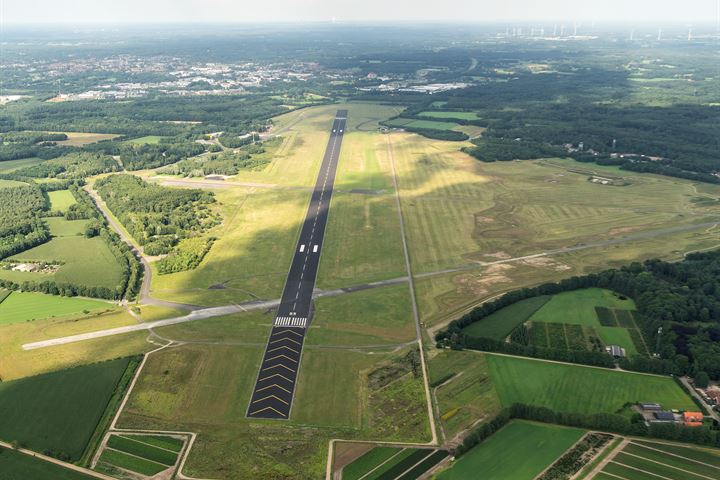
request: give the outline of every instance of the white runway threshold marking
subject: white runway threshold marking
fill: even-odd
[[[320,246],[316,244],[316,245],[313,246],[313,253],[317,253],[319,247]]]
[[[276,317],[273,326],[280,327],[290,327],[305,328],[307,324],[307,318],[303,317]]]
[[[300,253],[304,252],[305,248],[305,246],[303,243],[300,247],[299,252],[302,252]]]

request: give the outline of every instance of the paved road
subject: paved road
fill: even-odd
[[[280,302],[246,415],[251,418],[262,418],[289,419],[305,335],[309,324],[313,294],[328,214],[343,136],[346,125],[347,110],[338,110],[332,126],[325,154],[300,234]]]

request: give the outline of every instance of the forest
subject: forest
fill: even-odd
[[[230,176],[235,175],[241,170],[255,170],[262,169],[271,162],[274,153],[282,142],[281,138],[276,138],[255,144],[246,145],[234,151],[228,150],[221,153],[207,155],[202,157],[188,158],[158,170],[162,174],[179,175],[187,177],[201,177],[209,175],[225,175]]]
[[[210,207],[215,201],[213,193],[192,189],[176,189],[148,183],[132,175],[120,174],[107,177],[96,182],[95,187],[110,209],[118,218],[132,236],[140,244],[147,255],[169,255],[160,260],[159,269],[163,274],[193,268],[200,262],[212,243],[212,238],[197,239],[211,228],[220,224],[220,216]]]
[[[0,189],[0,260],[51,240],[50,233],[47,226],[40,216],[48,210],[48,203],[40,187],[36,185],[30,185]]]
[[[36,178],[82,179],[88,176],[118,171],[120,168],[117,162],[110,156],[97,153],[83,152],[72,153],[31,166],[22,168],[15,171],[14,175]]]
[[[512,291],[493,301],[484,303],[450,324],[448,328],[435,335],[439,346],[448,346],[452,348],[474,348],[483,350],[508,351],[524,355],[558,359],[549,350],[486,339],[470,338],[462,332],[463,328],[506,306],[526,298],[591,287],[607,288],[634,299],[637,307],[636,321],[660,358],[650,358],[639,356],[619,360],[622,368],[658,373],[689,374],[693,376],[703,373],[716,380],[720,380],[720,250],[710,252],[689,254],[684,261],[672,263],[655,259],[593,274],[568,278],[558,282]],[[582,358],[566,358],[567,361],[596,364],[593,352],[582,352]]]

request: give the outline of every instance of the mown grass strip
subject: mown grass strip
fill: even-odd
[[[180,452],[184,444],[184,440],[177,438],[167,436],[149,435],[119,435],[120,437],[127,438],[140,442],[175,452]]]
[[[396,480],[415,480],[436,465],[441,461],[448,456],[447,451],[439,450],[432,454],[409,471]]]

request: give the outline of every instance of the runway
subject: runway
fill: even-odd
[[[274,322],[247,412],[249,418],[287,419],[290,415],[305,335],[310,322],[312,297],[316,279],[333,188],[346,122],[347,110],[338,110],[332,126],[324,157],[300,234]]]

